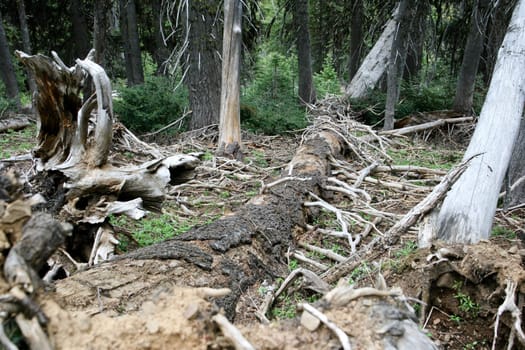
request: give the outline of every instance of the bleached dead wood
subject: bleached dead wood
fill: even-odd
[[[345,95],[348,98],[363,98],[370,91],[374,89],[378,82],[385,72],[392,43],[394,38],[396,27],[396,22],[393,17],[395,17],[398,10],[396,9],[387,23],[381,35],[363,61],[363,62],[350,83],[346,88]]]
[[[0,133],[5,132],[9,130],[19,130],[24,128],[30,125],[31,123],[29,119],[25,117],[11,117],[13,118],[4,119],[0,119]]]
[[[438,127],[448,124],[460,123],[465,122],[472,121],[475,119],[472,117],[462,117],[460,118],[453,118],[441,119],[426,123],[412,126],[405,127],[405,128],[389,130],[385,130],[378,132],[379,135],[386,136],[400,136],[418,132]]]
[[[463,158],[468,159],[477,154],[482,155],[473,159],[470,165],[447,195],[433,225],[436,230],[435,237],[450,242],[473,243],[489,237],[500,191],[522,120],[525,101],[525,0],[520,0],[515,7],[511,21],[499,52],[491,83],[482,108],[477,126]]]
[[[75,66],[67,67],[54,52],[52,59],[42,55],[31,56],[17,50],[18,57],[33,73],[36,78],[38,92],[35,103],[39,126],[37,144],[34,154],[38,162],[37,169],[41,171],[57,171],[64,175],[65,203],[61,211],[72,221],[98,224],[104,222],[109,214],[125,214],[136,219],[144,216],[146,210],[159,210],[165,195],[164,190],[168,183],[174,184],[186,181],[192,177],[191,173],[199,161],[197,157],[190,155],[178,155],[164,156],[159,152],[138,139],[123,127],[117,127],[118,134],[131,147],[131,143],[158,158],[137,166],[117,167],[107,162],[113,139],[113,115],[111,83],[103,68],[93,61],[94,51],[90,52],[84,60],[77,60]],[[80,95],[84,81],[87,76],[91,76],[96,92],[83,103]],[[97,258],[108,254],[100,251]],[[116,242],[113,238],[105,242]]]

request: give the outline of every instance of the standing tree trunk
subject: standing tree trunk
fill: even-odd
[[[22,37],[23,50],[27,53],[31,53],[32,52],[30,40],[25,8],[25,0],[17,0],[17,4],[20,24],[21,37]],[[28,77],[28,85],[32,95],[36,90],[36,84],[33,77],[26,68],[26,70]]]
[[[120,25],[124,50],[127,81],[127,86],[139,85],[144,83],[144,76],[142,64],[140,45],[137,23],[135,1],[133,0],[120,0],[120,12],[121,16]]]
[[[501,0],[497,2],[490,16],[487,24],[486,33],[487,38],[485,42],[484,49],[480,63],[479,72],[483,74],[484,84],[488,86],[491,79],[497,57],[498,50],[502,42],[512,14],[512,10],[516,3],[516,0]]]
[[[396,22],[392,17],[386,24],[384,29],[381,35],[363,61],[358,70],[345,90],[345,98],[362,98],[370,91],[374,89],[380,79],[384,74],[392,44],[393,38],[395,34]],[[398,9],[393,12],[393,17],[397,17]]]
[[[308,14],[308,0],[295,0],[294,18],[295,28],[297,32],[296,41],[298,60],[299,79],[298,83],[299,87],[299,97],[302,103],[310,104],[315,102],[316,98],[316,94],[313,82],[312,72],[311,51]]]
[[[439,238],[450,242],[473,243],[489,237],[499,194],[519,130],[525,102],[525,0],[519,0],[514,11],[509,28],[499,52],[494,73],[480,116],[479,122],[463,159],[467,159],[477,155],[471,162],[470,166],[452,188],[445,199],[434,224],[434,234]]]
[[[507,187],[505,199],[505,209],[520,205],[525,204],[525,121],[522,119],[518,138],[514,146],[507,174]]]
[[[410,0],[401,0],[399,6],[398,14],[394,17],[397,28],[391,47],[388,65],[387,78],[387,91],[385,113],[384,130],[392,130],[394,126],[395,107],[398,101],[402,74],[406,58],[407,44],[407,37],[410,19],[408,15],[411,7],[415,6],[414,2]]]
[[[169,52],[163,37],[163,18],[162,13],[163,9],[162,5],[161,0],[153,0],[152,3],[153,18],[154,32],[154,36],[155,46],[153,54],[153,58],[156,64],[157,64],[156,75],[164,75],[166,72],[166,65],[165,63],[169,56]]]
[[[478,0],[473,10],[471,18],[470,28],[465,48],[461,67],[457,84],[455,97],[453,104],[453,109],[459,112],[468,113],[472,113],[474,87],[480,58],[482,52],[486,26],[492,5],[490,0]]]
[[[107,65],[106,58],[107,34],[107,30],[109,26],[109,21],[108,14],[110,13],[111,5],[112,1],[102,0],[95,0],[94,5],[94,18],[93,41],[93,46],[95,50],[95,62],[100,65],[105,67]]]
[[[4,30],[2,16],[0,12],[0,76],[6,87],[7,93],[7,97],[14,100],[19,108],[20,104],[19,90],[15,72],[6,35]]]
[[[85,57],[89,52],[91,48],[90,40],[90,36],[87,23],[86,16],[84,12],[85,10],[82,0],[72,0],[70,6],[72,26],[72,32],[74,43],[75,50],[74,53],[74,57]]]
[[[186,83],[188,88],[190,108],[192,112],[189,128],[192,130],[219,123],[221,74],[220,70],[219,49],[221,44],[218,34],[218,25],[215,21],[216,8],[217,1],[210,2],[202,0],[189,1],[188,11],[189,25],[188,45],[186,61],[189,66],[186,78]]]
[[[363,0],[355,0],[353,3],[351,19],[350,48],[349,62],[348,71],[349,80],[350,82],[358,70],[363,46],[363,18],[364,14],[363,7]]]
[[[403,79],[409,80],[417,78],[417,77],[422,65],[426,28],[428,15],[430,11],[430,4],[426,1],[421,1],[417,3],[417,8],[414,12],[415,14],[413,18],[409,32],[408,45],[405,66],[403,73]]]
[[[241,0],[224,0],[224,19],[223,42],[222,67],[221,100],[218,151],[219,154],[232,156],[236,158],[242,158],[240,146],[241,140],[240,115],[240,60],[242,40],[242,4]]]

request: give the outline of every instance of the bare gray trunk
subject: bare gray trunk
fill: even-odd
[[[385,110],[384,130],[392,130],[394,126],[395,107],[398,101],[402,74],[406,58],[407,46],[407,37],[410,19],[408,18],[409,6],[414,6],[415,4],[409,0],[402,0],[399,4],[399,9],[397,15],[394,17],[397,29],[392,44],[388,63],[387,80],[387,92]]]
[[[396,23],[393,17],[387,23],[380,37],[365,58],[350,83],[346,88],[345,97],[350,98],[363,98],[367,93],[375,88],[378,82],[385,72],[396,28]],[[397,14],[397,9],[392,13],[394,18]]]
[[[438,238],[450,242],[474,243],[489,237],[499,194],[519,130],[525,101],[525,0],[520,0],[516,6],[502,46],[499,51],[494,74],[481,113],[477,127],[464,157],[465,159],[477,155],[472,161],[470,166],[453,187],[447,196],[437,216],[434,231]]]
[[[242,39],[242,4],[241,0],[224,0],[224,22],[223,43],[222,66],[221,101],[219,133],[219,147],[218,154],[227,155],[237,158],[241,158],[242,154],[240,148],[241,139],[240,116],[240,62]]]

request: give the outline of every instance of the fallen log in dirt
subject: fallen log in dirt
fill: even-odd
[[[0,133],[5,132],[11,130],[15,131],[18,130],[25,128],[30,125],[31,125],[31,121],[26,117],[9,117],[6,119],[0,119]]]

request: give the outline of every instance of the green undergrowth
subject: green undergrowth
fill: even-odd
[[[131,130],[137,133],[143,133],[155,131],[175,121],[183,115],[184,108],[188,105],[187,96],[187,92],[181,84],[174,92],[174,82],[165,77],[148,76],[144,84],[131,87],[123,87],[119,88],[119,96],[114,99],[114,109],[121,122]],[[184,123],[181,129],[170,128],[167,132],[172,133],[179,131],[184,131]]]
[[[29,152],[35,145],[34,140],[36,132],[36,126],[32,125],[21,130],[15,131],[10,130],[6,132],[1,134],[0,141],[0,159],[3,159],[22,154]]]
[[[408,145],[403,145],[396,148],[392,147],[387,150],[387,154],[393,159],[392,165],[408,165],[424,167],[434,169],[449,170],[460,162],[464,153],[460,150],[447,149],[440,146],[435,148],[423,147],[415,147]]]
[[[115,227],[131,233],[132,238],[136,242],[131,242],[128,238],[122,235],[118,236],[121,243],[119,249],[126,252],[130,243],[136,243],[139,247],[148,246],[177,236],[188,231],[193,227],[197,225],[209,224],[217,219],[217,215],[208,216],[182,217],[169,214],[165,212],[161,214],[149,213],[148,216],[140,220],[134,220],[124,216],[110,216],[110,223]]]

